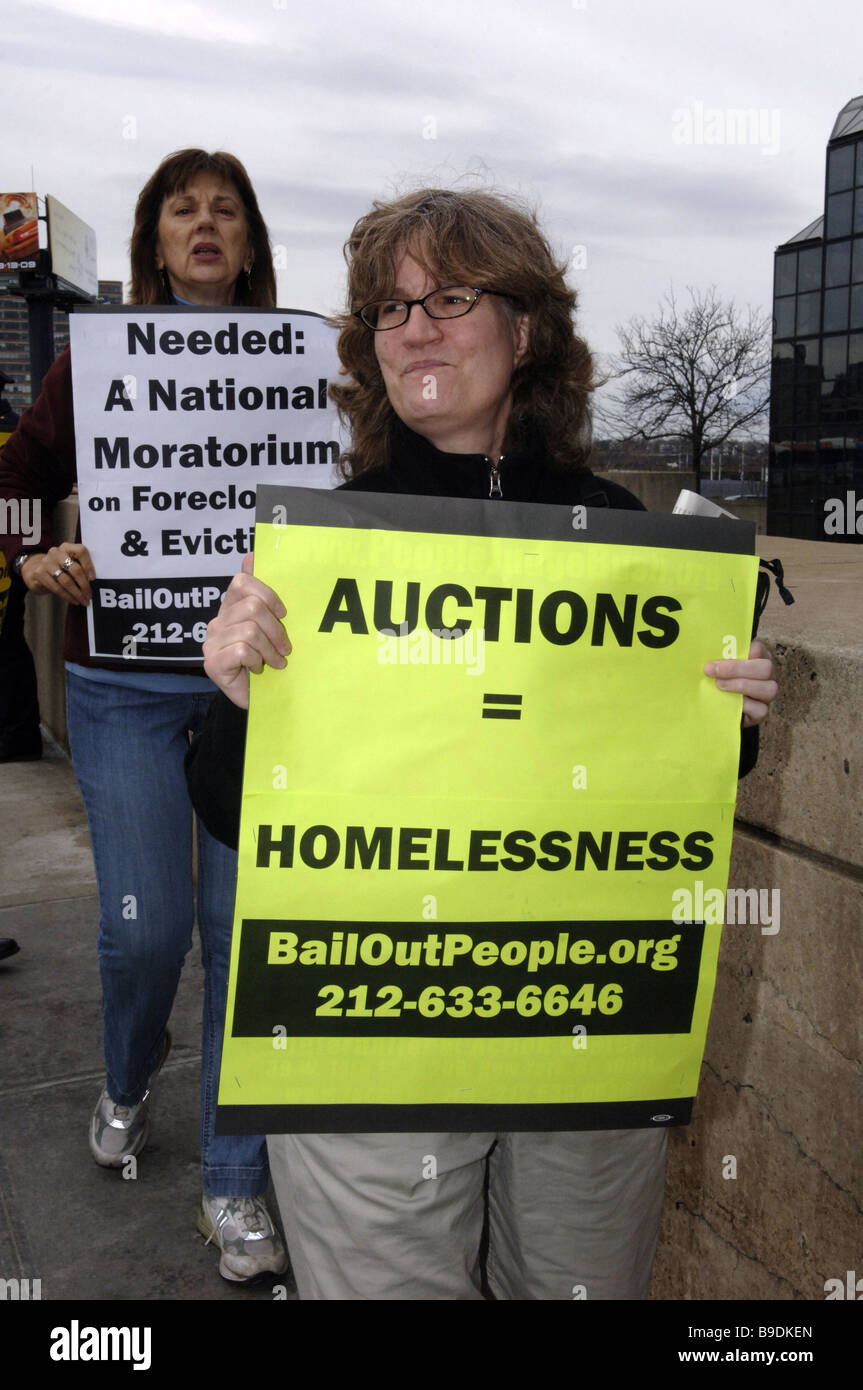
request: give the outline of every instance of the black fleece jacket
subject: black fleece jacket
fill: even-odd
[[[519,454],[503,456],[495,469],[484,455],[444,454],[400,423],[396,426],[393,438],[392,461],[385,467],[371,471],[342,485],[344,490],[485,499],[499,495],[503,500],[644,510],[643,504],[624,488],[585,469],[566,473],[551,468],[539,449],[529,457]],[[213,700],[205,725],[186,756],[186,772],[192,803],[210,834],[235,850],[238,844],[247,712],[235,706],[220,693]],[[755,766],[758,752],[758,727],[742,731],[739,777]]]

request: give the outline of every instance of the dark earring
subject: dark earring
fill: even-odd
[[[252,276],[253,265],[246,268],[247,285],[250,291],[251,290]]]
[[[166,298],[166,302],[170,304],[174,302],[175,298],[168,273],[167,269],[164,265],[161,270],[161,275]]]

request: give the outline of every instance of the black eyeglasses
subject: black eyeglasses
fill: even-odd
[[[433,290],[421,298],[408,301],[393,299],[375,301],[354,312],[354,316],[360,319],[364,325],[377,332],[398,328],[407,322],[412,308],[418,304],[431,319],[451,319],[463,316],[470,312],[483,294],[494,294],[503,297],[502,292],[461,285],[455,285]]]

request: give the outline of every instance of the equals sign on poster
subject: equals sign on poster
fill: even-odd
[[[482,718],[520,720],[521,714],[522,696],[517,694],[490,694],[483,695],[483,705]]]

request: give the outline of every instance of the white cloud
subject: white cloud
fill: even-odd
[[[60,0],[17,5],[4,19],[4,101],[16,128],[4,149],[4,178],[25,187],[33,164],[38,191],[50,191],[97,228],[101,273],[125,279],[128,238],[136,193],[165,153],[187,145],[229,149],[247,164],[274,239],[288,250],[288,267],[279,277],[280,296],[291,305],[329,310],[339,305],[343,280],[342,244],[353,222],[375,197],[424,182],[448,185],[474,172],[536,204],[551,241],[566,255],[574,244],[588,245],[588,266],[578,274],[586,330],[601,349],[613,347],[615,321],[651,310],[670,281],[718,285],[724,294],[757,304],[770,302],[772,248],[813,218],[821,208],[825,146],[836,112],[859,88],[856,45],[838,40],[855,23],[851,6],[829,0],[817,10],[801,0],[726,0],[722,6],[700,7],[683,0],[588,0],[585,9],[566,0],[443,0],[405,7],[403,0],[286,0],[211,0],[205,5],[158,0]],[[699,103],[706,108],[749,108],[780,113],[779,149],[767,159],[756,144],[675,144],[672,112]]]
[[[251,44],[257,41],[256,32],[250,23],[239,20],[243,12],[235,7],[220,7],[212,3],[196,4],[189,0],[130,0],[57,0],[50,5],[31,0],[27,8],[44,14],[49,19],[53,14],[95,20],[115,28],[128,28],[155,33],[166,39],[181,37],[198,40],[204,37],[230,43]]]

